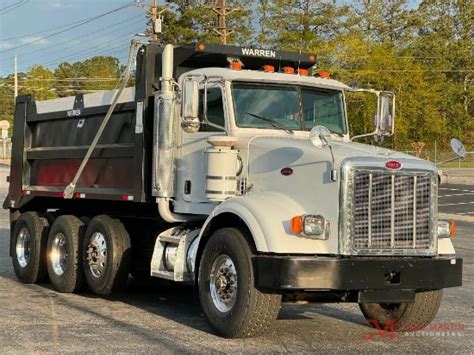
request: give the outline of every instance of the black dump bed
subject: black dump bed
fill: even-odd
[[[79,95],[72,97],[38,102],[30,95],[18,97],[15,110],[13,144],[9,195],[4,204],[4,208],[20,208],[37,196],[58,199],[64,198],[64,189],[73,179],[95,135],[111,104],[113,92],[100,92],[93,94]],[[77,184],[73,199],[116,200],[139,202],[154,202],[151,192],[151,165],[153,121],[153,94],[159,87],[161,72],[161,59],[162,47],[153,44],[142,47],[138,52],[135,87],[126,89],[121,98]],[[306,54],[299,54],[252,48],[200,44],[174,47],[174,74],[176,78],[185,72],[195,68],[212,67],[229,67],[228,58],[239,58],[244,64],[244,68],[259,70],[264,65],[272,65],[277,69],[285,66],[306,69],[314,65],[315,56]]]

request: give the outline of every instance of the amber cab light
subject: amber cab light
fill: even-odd
[[[324,79],[329,79],[330,77],[330,72],[328,71],[319,71],[318,73],[319,77],[323,78]]]
[[[242,64],[238,62],[232,62],[230,65],[232,70],[241,70],[242,68]]]
[[[298,69],[298,75],[304,76],[308,76],[309,75],[309,71],[306,69],[300,69],[302,68]]]
[[[289,74],[294,74],[295,70],[294,68],[290,67],[283,67],[282,69],[284,73]]]
[[[274,72],[275,68],[274,70],[274,66],[268,65],[264,65],[263,68],[264,71],[267,72]]]
[[[204,51],[206,47],[204,43],[199,43],[197,47],[198,50],[200,51]]]
[[[292,232],[296,234],[300,234],[302,232],[303,228],[303,220],[302,216],[296,216],[291,219],[291,228]]]

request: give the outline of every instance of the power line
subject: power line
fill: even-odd
[[[63,30],[35,40],[18,46],[14,47],[1,51],[0,52],[0,53],[4,53],[23,47],[39,42],[57,35],[61,34],[88,23],[116,12],[120,11],[133,5],[131,2],[127,4],[120,7],[93,17],[87,20],[75,25]]]
[[[22,38],[34,36],[45,33],[60,29],[66,28],[83,22],[88,20],[91,18],[86,18],[88,19],[84,19],[70,23],[66,25],[63,25],[51,28],[37,32],[33,33],[26,34],[14,37],[0,39],[0,41],[8,41],[17,39]],[[118,24],[116,24],[105,28],[110,28],[116,25]],[[132,18],[142,17],[141,16],[143,15],[139,15],[135,17]]]
[[[31,1],[29,0],[21,0],[19,2],[3,8],[3,9],[0,10],[0,15],[3,15],[8,13],[16,9],[25,5]]]
[[[35,54],[34,58],[25,62],[27,63],[31,63],[38,60],[40,58],[44,58],[57,53],[64,53],[65,50],[70,48],[77,47],[77,41],[81,41],[88,37],[89,37],[105,30],[110,29],[124,23],[134,19],[138,17],[142,17],[142,15],[138,15],[110,26],[104,27],[98,30],[94,31],[72,38],[67,41],[61,42],[54,45],[31,52],[28,52],[22,55],[22,58],[31,54]],[[117,33],[116,29],[111,31],[108,31],[99,36],[94,38],[96,40],[102,38],[111,33]],[[48,52],[40,55],[35,55],[39,52],[46,51],[44,50],[48,50]],[[53,48],[60,46],[59,50],[51,51],[49,49]],[[141,19],[140,21],[134,22],[130,24],[132,25],[142,23]],[[23,64],[21,69],[27,68],[27,65]],[[61,46],[67,43],[72,44],[68,46]]]

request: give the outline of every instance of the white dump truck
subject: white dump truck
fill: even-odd
[[[10,210],[11,226],[10,253],[18,280],[27,283],[49,280],[58,292],[77,292],[86,286],[93,292],[104,296],[125,285],[130,274],[137,278],[150,276],[196,286],[204,315],[218,334],[227,337],[245,337],[260,334],[276,319],[282,301],[357,302],[366,318],[401,331],[416,323],[417,330],[431,322],[439,309],[443,288],[462,285],[462,259],[456,257],[451,238],[455,232],[452,223],[438,219],[437,204],[438,177],[435,164],[377,146],[361,144],[349,133],[345,97],[348,92],[365,92],[378,102],[373,132],[365,134],[379,140],[394,133],[395,99],[391,92],[355,89],[329,77],[327,72],[314,73],[315,55],[200,43],[184,46],[133,43],[126,75],[119,90],[36,102],[31,95],[18,97],[15,112],[10,188],[4,207]],[[136,59],[135,87],[125,87]]]

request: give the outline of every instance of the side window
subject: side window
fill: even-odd
[[[220,88],[207,88],[207,117],[208,121],[212,123],[220,126],[225,127],[225,121],[223,105],[222,92]],[[200,90],[199,111],[199,118],[202,123],[204,119],[203,108],[204,90]],[[207,124],[201,124],[199,131],[204,132],[218,132],[222,130],[220,130]]]

